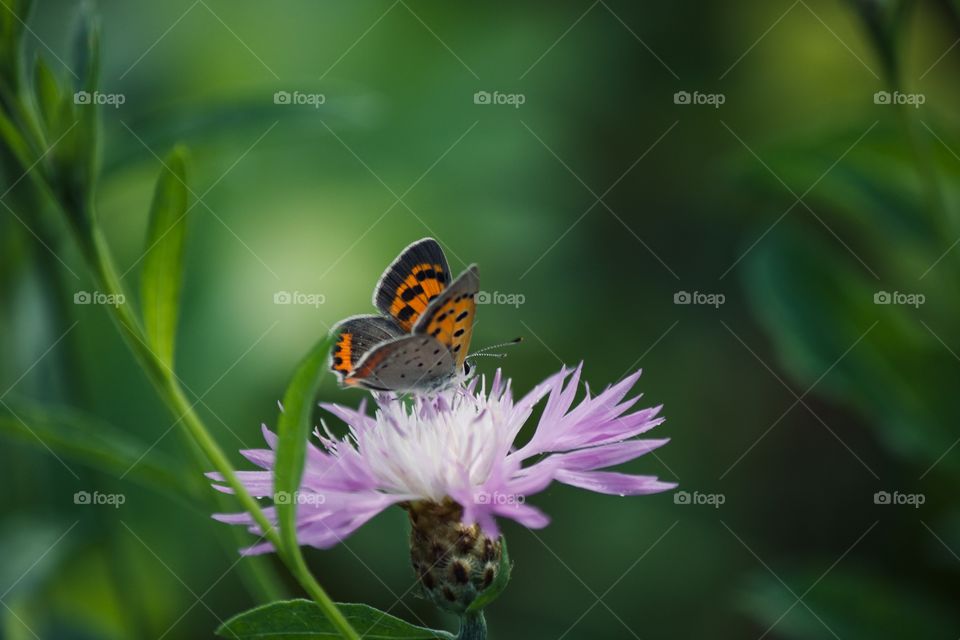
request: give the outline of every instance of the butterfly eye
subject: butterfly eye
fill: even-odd
[[[469,377],[471,375],[473,368],[470,362],[468,361],[464,361],[463,368],[464,375],[465,377]]]

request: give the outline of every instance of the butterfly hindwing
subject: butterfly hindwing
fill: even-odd
[[[436,299],[420,317],[413,329],[413,333],[426,335],[436,339],[450,351],[459,370],[467,356],[475,319],[476,307],[475,297],[479,290],[479,275],[478,268],[475,264],[470,266]]]
[[[442,387],[449,382],[455,371],[454,355],[448,349],[434,338],[423,335],[406,335],[377,345],[362,358],[353,372],[343,380],[347,386],[361,386],[372,390],[401,392],[410,391],[431,391]]]
[[[346,319],[338,324],[333,330],[335,341],[330,358],[330,367],[332,371],[342,378],[350,373],[364,356],[375,346],[404,334],[392,319],[377,315],[358,315]]]
[[[393,319],[404,331],[409,332],[430,304],[435,299],[444,291],[451,279],[449,267],[440,245],[433,238],[425,238],[409,245],[385,271],[376,286],[373,299],[374,305],[385,315]]]

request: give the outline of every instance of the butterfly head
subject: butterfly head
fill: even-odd
[[[464,382],[468,381],[475,376],[476,372],[476,368],[469,359],[466,359],[463,364],[462,370],[459,376],[460,381]]]

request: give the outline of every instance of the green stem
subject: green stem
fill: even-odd
[[[286,548],[281,554],[286,565],[310,596],[321,608],[329,620],[336,626],[342,637],[352,640],[361,640],[359,636],[337,606],[314,577],[307,566],[299,546],[293,545]]]
[[[935,223],[941,236],[948,241],[960,230],[956,218],[947,203],[936,160],[928,138],[929,132],[925,135],[920,129],[919,120],[915,114],[913,108],[905,105],[897,105],[897,110],[919,173],[923,185],[930,210],[935,214],[936,219]]]
[[[142,365],[163,399],[231,489],[245,510],[249,513],[263,533],[263,537],[273,545],[290,571],[338,629],[343,637],[349,640],[359,640],[359,636],[309,570],[295,541],[289,545],[284,545],[277,530],[268,520],[259,505],[239,480],[229,460],[194,410],[173,373],[145,343],[142,329],[137,318],[126,303],[109,307],[128,345]],[[94,225],[91,241],[91,257],[100,286],[107,295],[122,295],[122,285],[112,264],[106,244],[98,229]]]
[[[123,338],[174,415],[218,472],[222,474],[225,482],[235,493],[237,499],[261,529],[265,538],[278,547],[279,538],[274,527],[270,524],[259,505],[238,479],[233,468],[226,455],[204,425],[187,398],[173,373],[146,344],[144,333],[137,318],[127,303],[107,307],[117,324]],[[126,300],[122,285],[110,258],[104,237],[95,224],[91,231],[87,253],[95,274],[98,285],[104,293]]]
[[[948,202],[929,134],[921,130],[922,121],[917,113],[917,109],[904,104],[897,104],[895,108],[902,128],[907,138],[907,142],[915,161],[929,209],[936,219],[935,224],[945,240],[950,242],[960,229],[960,220]],[[901,68],[901,61],[898,55],[898,26],[903,24],[908,6],[904,3],[901,7],[902,14],[893,19],[893,26],[884,29],[879,23],[874,24],[875,44],[884,63],[884,74],[887,86],[891,93],[906,89]],[[953,0],[950,5],[956,8],[957,2]]]
[[[461,619],[461,626],[456,640],[486,640],[487,634],[487,626],[482,612],[466,613]]]
[[[309,571],[295,541],[285,546],[277,529],[269,522],[260,506],[239,480],[228,458],[195,411],[172,370],[147,346],[145,333],[130,305],[124,304],[107,306],[123,338],[161,397],[176,417],[178,422],[230,488],[241,505],[262,532],[262,537],[273,545],[291,572],[339,630],[342,636],[350,640],[359,640],[359,636]],[[28,116],[19,129],[5,114],[0,113],[0,132],[40,193],[55,204],[73,232],[99,287],[107,295],[124,296],[122,283],[113,264],[107,243],[96,223],[92,193],[87,193],[82,201],[75,200],[73,194],[65,195],[41,167],[34,167],[32,147],[40,148],[44,140],[35,122]],[[21,109],[20,120],[24,120],[24,113],[32,113],[32,105],[22,100],[14,100]]]

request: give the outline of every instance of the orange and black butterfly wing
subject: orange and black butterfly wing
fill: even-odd
[[[413,329],[413,333],[431,336],[448,348],[459,370],[468,354],[476,313],[476,302],[475,297],[479,290],[479,275],[478,268],[475,264],[470,266],[435,299],[420,317]]]
[[[389,266],[381,277],[374,291],[373,303],[384,315],[394,319],[399,327],[409,333],[422,315],[430,305],[447,287],[451,279],[448,263],[440,246],[433,238],[424,238],[406,247],[394,262]]]
[[[402,335],[406,333],[392,319],[376,315],[358,315],[346,319],[333,328],[335,342],[330,355],[330,369],[342,380],[352,373],[364,355],[380,344]]]

